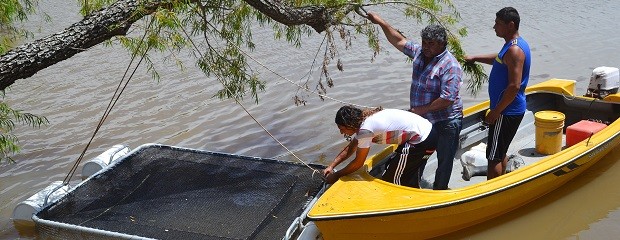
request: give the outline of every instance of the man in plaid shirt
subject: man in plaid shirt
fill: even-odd
[[[406,38],[375,13],[368,13],[368,19],[381,27],[388,41],[395,47],[413,60],[412,77],[410,92],[410,111],[422,116],[434,124],[432,130],[442,140],[437,142],[436,148],[438,163],[438,167],[435,173],[435,180],[433,184],[433,189],[440,190],[448,189],[448,184],[452,170],[455,154],[458,147],[459,136],[462,126],[463,108],[461,99],[459,95],[463,71],[455,57],[447,49],[447,34],[445,28],[438,25],[429,25],[421,31],[422,45]],[[422,173],[424,168],[422,167],[419,172]]]

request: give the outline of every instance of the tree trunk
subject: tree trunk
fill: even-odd
[[[75,23],[61,32],[16,47],[0,57],[0,90],[4,90],[17,80],[27,78],[41,70],[73,56],[117,35],[125,35],[133,23],[145,16],[150,14],[160,7],[166,8],[170,7],[169,2],[164,0],[152,0],[148,1],[132,0],[120,0],[108,7],[92,13],[79,22]],[[320,33],[329,25],[329,17],[324,7],[312,6],[301,8],[294,8],[279,0],[244,0],[249,4],[269,17],[281,23],[289,26],[306,24]]]

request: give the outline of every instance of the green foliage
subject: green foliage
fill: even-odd
[[[130,34],[110,40],[106,44],[119,43],[147,65],[147,69],[156,80],[160,78],[152,61],[151,52],[164,53],[166,60],[172,61],[183,70],[186,64],[179,54],[188,52],[194,56],[197,61],[193,63],[204,72],[205,76],[217,79],[223,87],[214,95],[220,98],[231,98],[240,99],[249,94],[258,103],[258,92],[265,90],[266,83],[248,63],[250,56],[246,53],[256,48],[252,38],[252,30],[259,26],[273,29],[275,40],[283,39],[295,47],[301,47],[304,37],[317,33],[307,25],[282,25],[255,9],[242,0],[159,0],[166,3],[162,8],[143,18],[141,23],[134,24],[132,28],[145,34]],[[467,63],[463,61],[464,53],[459,38],[467,35],[467,29],[457,27],[460,16],[451,0],[405,0],[395,1],[373,0],[283,0],[278,2],[289,7],[313,7],[323,9],[328,21],[325,31],[321,32],[325,40],[321,46],[323,54],[321,75],[317,81],[318,93],[326,93],[328,87],[333,87],[335,83],[330,74],[330,67],[334,62],[338,71],[343,71],[344,67],[339,56],[339,50],[343,47],[346,51],[352,47],[352,39],[360,35],[366,37],[368,46],[373,50],[371,62],[381,50],[379,38],[381,31],[365,19],[365,10],[378,6],[388,6],[402,12],[404,16],[422,24],[434,23],[442,25],[450,32],[449,42],[450,50],[462,64],[464,71],[471,79],[466,86],[474,95],[487,77],[482,67],[478,64]],[[0,55],[13,45],[22,37],[28,37],[29,32],[13,27],[13,22],[26,20],[28,15],[34,12],[38,0],[0,0]],[[16,122],[36,127],[47,123],[47,119],[12,109],[3,102],[0,102],[0,161],[19,151],[16,137],[11,134]],[[110,5],[118,0],[78,0],[82,6],[81,13],[85,15]],[[305,100],[296,98],[298,103]],[[146,4],[150,1],[139,1]],[[139,19],[141,13],[137,13]]]
[[[91,12],[96,11],[117,1],[118,0],[78,0],[78,1],[82,7],[80,11],[81,14],[85,16],[86,15],[90,14]]]
[[[4,102],[0,100],[0,162],[7,160],[13,163],[12,155],[20,151],[20,147],[17,145],[18,139],[12,132],[14,129],[16,122],[34,127],[39,127],[42,125],[49,123],[47,118],[34,115],[29,113],[25,113],[19,110],[14,110]]]
[[[251,24],[256,24],[256,20],[261,24],[271,24],[271,20],[260,13],[242,1],[230,0],[217,1],[213,0],[197,2],[188,0],[170,0],[171,8],[159,9],[148,17],[146,21],[152,21],[146,26],[134,25],[147,33],[146,37],[129,35],[117,37],[118,41],[135,56],[143,56],[147,65],[147,69],[157,80],[159,75],[151,60],[150,52],[167,53],[166,61],[174,61],[182,70],[186,64],[178,55],[184,50],[189,50],[197,60],[195,64],[203,71],[206,76],[217,79],[224,87],[214,95],[221,98],[234,98],[241,99],[248,93],[258,102],[258,92],[265,89],[265,82],[259,79],[257,74],[248,66],[246,51],[252,51],[255,46],[252,40]],[[82,1],[83,7],[82,13],[88,13],[96,8],[109,4],[109,0],[94,0],[90,1]],[[292,39],[300,32],[296,28],[285,30],[286,37]]]
[[[196,64],[207,76],[218,80],[224,87],[214,95],[221,98],[242,98],[249,94],[258,103],[258,92],[264,90],[266,82],[248,64],[248,52],[253,50],[255,46],[252,37],[252,31],[256,26],[272,28],[276,40],[283,39],[295,47],[301,47],[303,38],[317,32],[306,25],[283,25],[271,19],[241,0],[205,0],[201,1],[181,0],[169,0],[167,6],[150,15],[145,21],[152,21],[151,25],[133,25],[147,32],[146,41],[142,41],[142,36],[127,36],[117,37],[118,41],[136,56],[144,56],[149,70],[155,78],[159,76],[151,62],[150,51],[168,53],[166,60],[172,60],[183,69],[186,64],[177,56],[181,51],[187,50],[195,56]],[[482,67],[477,64],[468,64],[463,61],[464,53],[458,39],[467,34],[467,29],[455,27],[461,17],[451,0],[407,0],[395,1],[373,0],[286,0],[281,3],[293,7],[306,7],[311,6],[324,8],[330,20],[324,33],[323,56],[321,75],[316,84],[320,93],[326,93],[327,88],[335,85],[330,73],[330,66],[334,63],[341,72],[344,68],[338,52],[342,47],[350,49],[353,37],[361,35],[366,37],[368,45],[373,51],[371,61],[380,53],[379,29],[365,19],[361,10],[378,6],[390,6],[401,11],[406,17],[411,18],[420,23],[435,23],[440,24],[450,31],[450,49],[461,62],[466,73],[472,79],[468,83],[468,89],[475,94],[486,77]],[[83,13],[85,14],[110,4],[114,0],[81,0]]]
[[[368,1],[356,0],[350,1],[346,0],[330,1],[318,0],[297,0],[292,3],[297,6],[316,5],[326,6],[333,15],[334,22],[325,32],[324,56],[322,74],[317,84],[319,93],[326,93],[325,82],[328,87],[333,87],[334,81],[329,75],[328,66],[338,55],[338,49],[335,42],[339,39],[343,42],[343,46],[347,49],[351,46],[351,38],[361,34],[366,37],[368,45],[373,51],[371,62],[381,52],[379,37],[382,33],[375,25],[368,22],[364,17],[364,10],[379,6],[390,6],[394,9],[401,10],[405,17],[413,19],[419,24],[439,24],[445,27],[449,33],[449,46],[450,50],[460,62],[467,77],[468,75],[467,88],[470,93],[475,95],[488,77],[480,64],[464,62],[464,53],[459,38],[467,35],[467,29],[456,27],[461,17],[451,0],[408,0],[394,1],[372,0]],[[338,59],[336,68],[342,71],[341,61]]]
[[[28,37],[33,35],[25,30],[14,26],[13,23],[17,21],[26,21],[28,14],[35,13],[35,8],[38,0],[2,0],[0,3],[0,54],[4,53],[14,46],[21,37]]]
[[[475,96],[478,92],[483,84],[488,78],[488,77],[481,65],[473,62],[468,62],[464,60],[465,52],[464,52],[460,43],[456,38],[450,36],[449,41],[450,50],[461,64],[462,68],[464,72],[470,79],[467,83],[467,88],[471,94]]]
[[[34,13],[38,0],[2,0],[0,3],[0,55],[9,50],[14,45],[23,38],[32,37],[31,33],[23,29],[14,26],[13,24],[18,21],[26,21],[29,14]],[[0,162],[5,160],[13,162],[12,155],[19,152],[20,148],[17,144],[19,139],[12,133],[16,123],[37,127],[49,123],[45,117],[41,117],[28,113],[13,109],[3,101],[0,101]],[[1,94],[4,97],[3,91]]]

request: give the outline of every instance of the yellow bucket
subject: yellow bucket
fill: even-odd
[[[535,148],[538,153],[547,155],[556,153],[561,151],[562,145],[562,132],[564,124],[565,116],[563,113],[555,111],[539,111],[534,114],[535,118],[536,133],[535,138]]]

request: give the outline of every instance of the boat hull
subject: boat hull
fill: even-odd
[[[321,197],[308,214],[308,219],[312,220],[320,230],[324,239],[422,239],[436,237],[486,221],[520,207],[556,189],[580,174],[620,145],[620,121],[615,120],[607,127],[587,140],[566,148],[558,153],[541,158],[538,162],[491,180],[452,190],[435,191],[426,189],[416,189],[399,186],[376,179],[367,172],[393,150],[393,146],[387,148],[379,154],[368,159],[366,163],[366,168],[343,178],[331,186]],[[528,89],[529,94],[547,91],[568,95],[573,93],[574,81],[551,80]],[[486,111],[488,102],[466,109],[466,117]],[[611,111],[617,111],[619,105],[615,104]]]
[[[542,175],[535,180],[529,181],[514,187],[480,196],[473,199],[466,199],[452,203],[448,205],[431,209],[419,209],[394,213],[379,214],[375,216],[352,216],[329,220],[319,220],[315,219],[315,223],[322,233],[324,239],[422,239],[436,237],[480,223],[496,217],[528,203],[561,186],[594,164],[609,152],[613,148],[604,146],[617,146],[619,141],[617,137],[611,141],[587,154],[582,155],[558,170]],[[575,164],[580,166],[575,169],[570,168]]]

